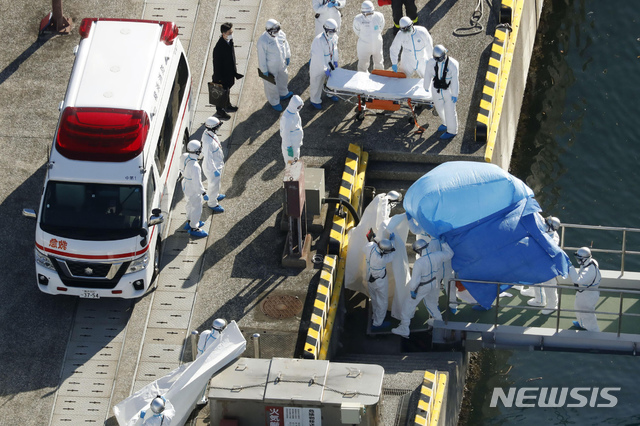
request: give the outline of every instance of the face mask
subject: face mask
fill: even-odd
[[[228,35],[226,39],[227,41],[231,41],[233,39],[233,35],[231,34],[229,35]]]

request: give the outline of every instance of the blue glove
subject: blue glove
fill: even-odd
[[[215,172],[214,170],[214,175],[215,177],[219,177],[221,174],[220,172],[216,170]]]
[[[327,6],[331,8],[331,7],[335,7],[337,5],[333,2],[332,1],[328,2]]]
[[[288,66],[290,63],[290,58],[286,58],[286,65]]]
[[[395,72],[397,72],[398,68],[397,64],[393,64],[392,66],[392,70]]]
[[[338,62],[336,61],[334,61],[333,64],[336,69],[338,66]]]
[[[269,72],[267,71],[265,71],[264,74],[264,76],[269,76]]]
[[[287,149],[287,153],[289,157],[294,157],[293,149],[292,146],[288,146]]]
[[[330,69],[326,69],[325,72],[326,77],[330,77],[331,73],[331,70]]]
[[[410,292],[411,296],[412,299],[416,299],[417,297],[417,293],[416,291],[412,291]]]
[[[395,234],[393,233],[391,233],[389,238],[390,240],[394,240],[395,236]]]
[[[203,193],[203,197],[204,201],[208,201],[209,200],[209,196],[205,193]]]
[[[452,99],[453,103],[456,103],[458,98],[454,96],[452,96]]]

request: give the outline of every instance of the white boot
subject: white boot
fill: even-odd
[[[409,338],[410,332],[409,326],[400,324],[398,327],[392,329],[391,332],[394,334],[401,336],[405,338]]]
[[[520,290],[520,294],[523,296],[530,297],[535,297],[534,289],[530,287],[526,287],[528,288],[522,288],[524,289]]]

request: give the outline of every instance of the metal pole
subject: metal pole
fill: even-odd
[[[298,253],[301,257],[302,253],[303,247],[302,226],[302,219],[298,217],[297,221],[298,237]]]
[[[623,230],[622,252],[621,257],[621,277],[624,273],[625,261],[626,241],[626,230]]]
[[[618,324],[617,337],[620,337],[621,329],[622,314],[623,304],[623,294],[624,293],[620,292],[620,300],[619,307],[618,320]]]
[[[556,334],[559,330],[560,316],[561,306],[562,288],[559,288],[557,289],[558,293],[558,306],[557,310],[556,327]]]
[[[198,350],[197,345],[199,334],[197,330],[195,330],[191,332],[190,340],[191,338],[191,346],[192,360],[194,360],[197,358]]]
[[[260,334],[255,332],[252,336],[252,340],[254,345],[254,358],[260,358]]]
[[[52,0],[52,19],[55,25],[56,32],[61,32],[68,33],[70,30],[71,23],[69,19],[65,18],[63,15],[62,0]]]

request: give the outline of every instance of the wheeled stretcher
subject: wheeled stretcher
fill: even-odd
[[[403,109],[408,109],[416,126],[423,130],[417,123],[415,109],[426,106],[430,109],[433,105],[431,94],[423,88],[423,79],[405,78],[404,74],[391,71],[375,70],[371,73],[354,71],[338,68],[333,70],[325,85],[324,90],[327,94],[338,97],[344,100],[357,105],[356,119],[363,120],[367,110],[375,110],[388,111],[391,115]],[[357,102],[353,99],[357,97]]]

